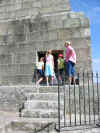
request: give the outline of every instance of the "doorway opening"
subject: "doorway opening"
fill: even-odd
[[[56,74],[57,72],[57,65],[58,55],[60,54],[64,55],[64,50],[52,50],[52,54],[54,58],[54,70]],[[38,62],[42,56],[43,57],[45,58],[45,55],[47,51],[38,51],[37,54]]]

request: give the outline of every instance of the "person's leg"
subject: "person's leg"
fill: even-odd
[[[36,84],[40,84],[42,82],[44,75],[42,70],[38,70],[39,75],[39,79]]]
[[[61,85],[64,79],[64,76],[63,69],[60,69],[59,71],[60,75],[59,73],[59,79]]]
[[[75,64],[74,63],[70,63],[72,64],[71,71],[71,78],[72,76],[71,80],[71,84],[74,84],[75,80],[74,82],[74,76],[75,72],[74,68]]]
[[[59,68],[58,73],[58,80],[61,81],[61,72]]]
[[[70,85],[72,81],[72,77],[70,75],[68,79],[69,79],[69,83]]]
[[[61,81],[63,84],[64,78],[64,69],[61,69],[60,76],[61,74]]]
[[[51,76],[51,85],[53,85],[54,77],[55,76]]]
[[[50,81],[51,85],[53,85],[54,79],[54,71],[52,66],[50,66],[49,69]]]
[[[62,69],[61,72],[61,84],[64,84],[64,78],[65,74],[64,73],[64,69]]]
[[[48,79],[49,79],[48,75],[46,78],[46,83],[48,87],[49,84]]]
[[[46,64],[45,73],[46,79],[46,83],[48,87],[49,84],[49,65]]]
[[[71,76],[71,70],[72,66],[70,61],[69,60],[66,64],[66,73],[68,77],[68,83],[71,84],[72,77]]]
[[[65,75],[64,79],[65,77],[65,82],[69,80],[68,77],[69,79],[69,70],[68,72],[69,68],[69,64],[70,63],[66,62]],[[67,78],[66,79],[66,77],[67,77]]]
[[[42,82],[43,78],[42,76],[37,82],[37,84],[40,84]]]

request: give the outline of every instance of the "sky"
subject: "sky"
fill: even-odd
[[[95,72],[99,72],[100,74],[100,0],[75,0],[77,1],[73,0],[69,0],[70,2],[70,6],[71,4],[72,11],[77,12],[82,12],[86,15],[85,16],[89,18],[90,24],[91,41],[92,59],[92,63],[93,61],[92,65],[94,73]]]

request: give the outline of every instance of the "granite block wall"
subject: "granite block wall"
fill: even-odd
[[[35,65],[37,58],[37,53],[40,51],[47,51],[47,49],[58,50],[65,50],[64,46],[64,42],[67,40],[71,41],[74,48],[75,48],[77,56],[77,60],[76,71],[79,72],[86,71],[90,71],[92,70],[91,63],[91,54],[90,37],[89,20],[85,17],[83,13],[78,13],[72,12],[68,0],[51,0],[53,1],[45,0],[15,0],[17,1],[10,0],[4,1],[6,0],[2,0],[1,2],[0,0],[0,84],[20,84],[18,83],[27,84],[31,84],[32,82],[32,76],[34,71]]]

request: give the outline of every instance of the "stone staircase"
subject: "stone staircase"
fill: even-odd
[[[6,133],[36,133],[34,132],[38,131],[42,132],[47,133],[48,130],[53,133],[56,132],[55,129],[55,125],[58,121],[58,99],[57,86],[52,86],[48,87],[44,86],[38,87],[35,88],[35,85],[33,89],[32,87],[30,92],[30,90],[25,92],[27,99],[24,103],[24,108],[21,112],[21,117],[18,117],[10,123],[11,124],[6,125],[5,129]],[[63,94],[61,93],[61,107],[62,111],[61,112],[61,117],[63,113]],[[63,88],[61,88],[61,92],[63,90]]]
[[[11,99],[12,98],[11,95],[12,93],[14,98],[15,97],[13,93],[14,90],[20,88],[19,91],[20,97],[22,94],[20,91],[24,93],[24,95],[26,98],[24,101],[24,107],[21,111],[21,117],[18,116],[11,120],[10,122],[6,124],[4,128],[0,128],[1,133],[39,133],[37,132],[44,133],[56,133],[55,126],[56,123],[58,123],[58,87],[56,86],[48,86],[50,87],[44,86],[37,87],[34,85],[30,86],[26,85],[28,86],[23,86],[9,87],[2,87],[2,90],[4,94],[4,88],[5,88],[5,90],[9,90],[11,91],[9,94]],[[82,86],[80,86],[80,91],[79,90],[79,86],[77,84],[75,90],[76,98],[76,102],[77,106],[76,109],[77,113],[79,110],[79,92],[80,92],[81,96],[81,104],[83,104],[82,99],[84,99]],[[64,87],[62,85],[60,88],[60,95],[61,107],[60,105],[61,111],[61,123],[64,120],[62,116],[63,116],[64,94],[63,95],[64,89],[63,91]],[[71,97],[70,101],[72,106],[71,109],[72,113],[74,111],[73,106],[74,108],[74,86],[70,86],[70,95]],[[66,100],[69,104],[68,98],[69,92],[69,87],[67,84],[65,87],[66,99]],[[85,86],[85,96],[89,95],[88,94],[88,90],[87,86]],[[86,111],[88,114],[88,105],[86,102]],[[91,109],[93,108],[92,105],[93,107],[92,103],[93,99],[91,99]],[[10,102],[8,107],[9,109],[11,105]],[[66,109],[68,109],[67,102],[66,104]],[[95,92],[95,99],[96,97],[96,90]],[[92,93],[93,89],[90,94],[91,94],[92,97]],[[88,101],[88,99],[86,98],[87,103]],[[69,122],[69,118],[65,118],[68,119]],[[76,115],[79,116],[79,114]],[[78,117],[77,117],[78,119],[80,118]],[[0,118],[1,120],[1,116]],[[18,95],[17,96],[18,98]],[[11,116],[10,117],[11,119]],[[92,116],[91,117],[92,119]]]
[[[58,96],[57,92],[53,92],[52,90],[55,89],[55,87],[49,87],[51,89],[50,91],[52,92],[49,92],[49,91],[48,87],[45,87],[44,88],[43,92],[30,93],[27,96],[27,100],[24,104],[24,110],[22,110],[22,116],[25,117],[41,118],[50,118],[57,119],[58,117]],[[40,91],[43,87],[40,87],[39,90]],[[63,105],[61,108],[63,109]],[[48,93],[47,90],[47,88],[48,89]],[[63,95],[62,98],[63,100]]]
[[[36,133],[38,132],[43,133],[41,132],[45,133],[49,133],[47,132],[49,129],[49,132],[56,133],[55,127],[55,123],[53,123],[53,119],[45,119],[45,120],[42,118],[19,118],[15,120],[10,123],[11,124],[6,125],[4,129],[2,129],[2,131],[4,130],[5,132],[0,132],[1,133]]]

